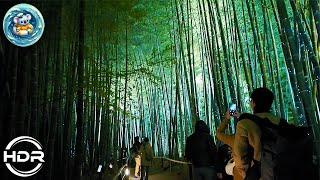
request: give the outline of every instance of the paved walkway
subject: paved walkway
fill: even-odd
[[[184,176],[180,172],[176,170],[171,172],[168,169],[167,171],[153,172],[151,172],[149,176],[149,180],[185,180]],[[135,176],[131,175],[129,179],[130,180],[140,180],[140,178],[135,178],[133,177]],[[131,170],[131,174],[135,174],[134,173],[133,169],[131,169]]]

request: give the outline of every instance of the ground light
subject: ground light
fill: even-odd
[[[124,170],[124,175],[122,176],[122,180],[126,179],[124,178],[127,177],[129,178],[130,174],[130,170],[128,166],[126,166]]]
[[[130,169],[127,167],[125,170],[125,175],[128,176],[130,175]]]
[[[103,165],[99,165],[97,171],[99,174],[101,172],[102,166]]]
[[[99,180],[102,180],[102,174],[101,169],[102,171],[102,165],[99,165],[97,171],[97,172],[99,175]]]

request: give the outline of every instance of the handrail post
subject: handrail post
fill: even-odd
[[[192,172],[193,174],[192,170],[193,171],[192,165],[188,164],[188,170],[189,180],[192,180],[192,174],[193,176]]]
[[[161,167],[163,170],[164,166],[164,161],[162,157],[161,159]]]

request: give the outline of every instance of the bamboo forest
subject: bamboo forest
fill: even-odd
[[[14,46],[2,32],[0,36],[0,135],[2,152],[11,140],[19,136],[30,136],[36,139],[42,144],[45,157],[44,167],[32,179],[95,179],[99,164],[103,167],[109,166],[109,162],[123,158],[123,152],[130,152],[135,137],[148,137],[155,157],[162,157],[184,161],[187,137],[193,133],[197,121],[202,120],[207,124],[216,145],[223,144],[216,138],[216,131],[231,104],[236,104],[238,113],[252,113],[250,106],[250,95],[253,90],[260,87],[267,87],[275,94],[271,112],[297,126],[311,127],[314,147],[314,156],[318,169],[320,165],[320,10],[319,0],[34,0],[12,1],[0,1],[0,17],[4,17],[6,12],[13,6],[20,3],[27,3],[36,7],[43,15],[45,26],[41,39],[33,45],[26,47]],[[18,179],[2,163],[1,168],[7,172],[1,179]],[[236,129],[236,121],[232,119],[227,131],[232,134]],[[116,172],[122,165],[117,165]],[[101,179],[112,179],[105,176]]]

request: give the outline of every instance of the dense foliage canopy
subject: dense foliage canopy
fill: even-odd
[[[62,173],[72,175],[69,170],[75,168],[75,174],[90,172],[100,163],[107,163],[111,157],[120,158],[120,148],[129,149],[135,136],[149,137],[157,156],[183,157],[186,137],[192,133],[195,121],[201,119],[207,122],[213,135],[230,103],[236,103],[239,112],[250,112],[249,103],[249,94],[255,88],[264,86],[272,90],[276,97],[272,109],[274,113],[297,125],[312,126],[315,139],[319,144],[319,132],[320,70],[319,66],[320,46],[320,8],[318,0],[137,0],[65,0],[47,1],[32,2],[43,13],[46,24],[45,34],[37,44],[28,48],[18,48],[8,42],[1,33],[0,38],[0,97],[1,137],[6,140],[24,134],[32,135],[41,141],[46,149],[49,164],[44,175],[52,179]],[[15,2],[0,2],[1,16]],[[230,129],[230,133],[234,132],[234,122]]]

